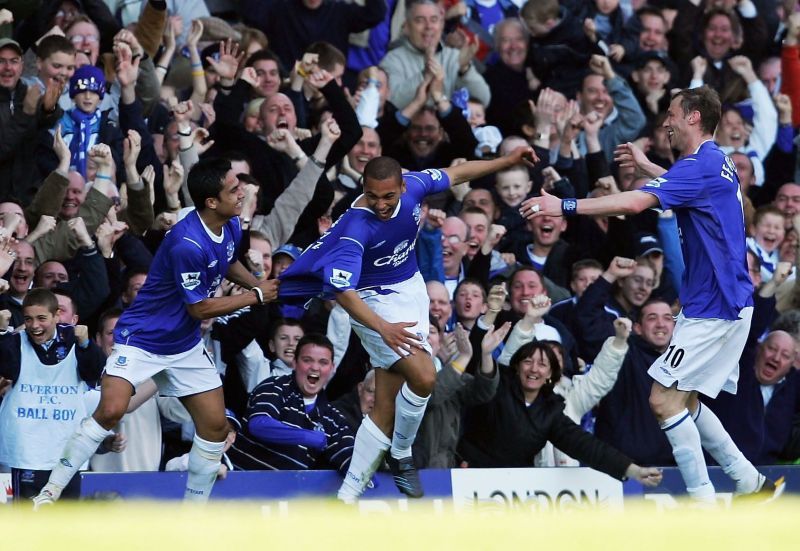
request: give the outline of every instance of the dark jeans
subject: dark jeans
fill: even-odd
[[[15,501],[28,500],[36,496],[46,484],[52,471],[46,470],[39,470],[21,469],[11,468],[13,496]],[[61,495],[61,499],[74,499],[76,500],[80,498],[81,483],[80,473],[77,473],[63,490]]]

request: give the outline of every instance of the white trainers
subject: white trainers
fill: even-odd
[[[42,489],[38,495],[32,498],[33,504],[33,510],[36,511],[45,506],[50,506],[54,504],[57,499],[51,491],[47,489]]]

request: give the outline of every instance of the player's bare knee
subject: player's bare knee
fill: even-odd
[[[413,364],[411,369],[406,370],[406,380],[411,390],[416,394],[420,396],[428,396],[432,393],[436,380],[436,374],[435,367],[429,362],[422,361]]]
[[[224,417],[221,419],[208,420],[204,422],[202,426],[196,425],[196,433],[203,439],[212,442],[220,442],[225,440],[231,428],[227,421]]]
[[[127,404],[117,401],[102,401],[102,399],[93,415],[94,418],[100,426],[107,430],[110,430],[117,426],[126,412]]]

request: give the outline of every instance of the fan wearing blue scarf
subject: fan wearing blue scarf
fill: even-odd
[[[70,81],[69,94],[75,106],[66,112],[60,121],[64,140],[69,146],[71,157],[70,165],[86,179],[88,151],[97,141],[100,129],[101,113],[98,107],[105,94],[105,79],[102,69],[89,65],[84,65],[76,70]]]

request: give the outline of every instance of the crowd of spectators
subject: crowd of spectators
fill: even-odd
[[[41,0],[0,3],[0,24],[0,397],[20,390],[27,350],[14,335],[32,328],[22,303],[35,287],[52,290],[58,300],[56,341],[79,348],[78,370],[87,389],[98,381],[98,358],[112,350],[114,325],[146,281],[151,260],[166,232],[193,208],[185,177],[200,157],[229,159],[246,191],[241,218],[245,238],[237,255],[258,279],[275,278],[326,231],[360,194],[362,173],[369,160],[387,154],[409,170],[445,167],[504,154],[523,144],[533,146],[541,162],[509,169],[428,198],[414,251],[430,297],[431,337],[437,371],[436,386],[413,451],[420,468],[558,466],[591,463],[621,476],[627,464],[673,465],[670,447],[648,406],[650,364],[667,349],[675,323],[683,265],[675,216],[669,210],[622,217],[520,217],[520,202],[545,190],[560,197],[598,197],[639,188],[647,182],[612,161],[615,145],[633,141],[665,169],[676,160],[662,123],[673,89],[708,85],[720,93],[724,113],[714,138],[736,164],[748,240],[748,268],[756,290],[751,336],[741,358],[739,391],[709,403],[749,460],[761,465],[800,459],[800,254],[800,172],[797,131],[800,121],[800,13],[797,0],[539,0]],[[304,308],[272,303],[203,322],[204,343],[222,378],[232,433],[220,477],[230,469],[347,469],[358,425],[374,404],[374,373],[344,311],[333,302],[309,296]],[[155,396],[155,384],[142,384],[105,454],[96,456],[89,467],[101,471],[183,469],[193,430],[178,400]],[[64,354],[30,338],[40,364],[63,367]],[[0,465],[11,446],[0,432]],[[0,406],[1,423],[19,414]],[[47,308],[50,300],[38,295],[28,303]],[[241,293],[243,289],[224,283],[222,293]],[[98,393],[85,391],[87,405]]]

